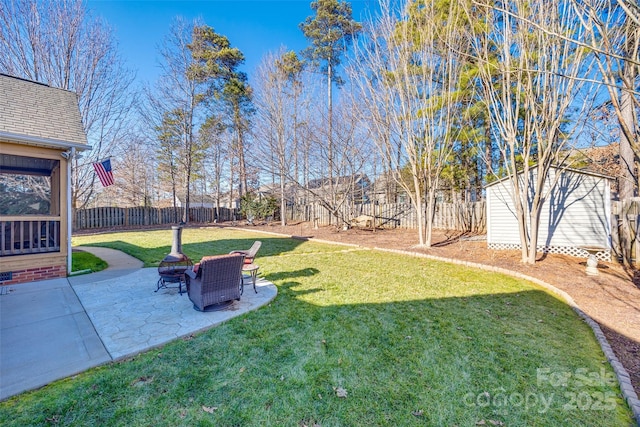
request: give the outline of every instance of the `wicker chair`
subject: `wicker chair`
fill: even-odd
[[[246,257],[244,263],[247,264],[252,264],[255,258],[257,253],[261,246],[261,241],[255,241],[249,250],[235,250],[230,253],[232,254],[236,253],[238,254],[242,254]]]
[[[242,269],[244,262],[244,255],[240,254],[228,254],[230,255],[208,256],[204,257],[194,268],[186,271],[187,294],[194,304],[194,308],[199,311],[206,311],[222,309],[232,304],[234,300],[240,300]]]

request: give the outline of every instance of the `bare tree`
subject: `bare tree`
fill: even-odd
[[[587,0],[583,1],[570,0],[560,3],[564,11],[580,21],[582,31],[567,34],[555,32],[532,17],[516,15],[514,11],[502,11],[524,21],[530,25],[561,39],[569,40],[580,46],[589,48],[594,54],[599,73],[595,78],[603,84],[610,96],[610,104],[618,120],[620,131],[620,165],[624,174],[618,182],[620,198],[624,199],[637,194],[638,178],[638,162],[640,158],[640,128],[638,119],[640,107],[640,8],[636,0]],[[478,5],[491,6],[482,2],[474,1]],[[592,76],[581,76],[581,78],[592,78]]]
[[[333,129],[333,178],[327,179],[324,166],[327,162],[328,151],[323,138],[328,130],[320,120],[316,124],[315,133],[316,137],[314,141],[317,144],[313,148],[310,165],[312,179],[303,190],[309,194],[310,198],[325,207],[337,221],[336,226],[343,227],[348,226],[354,214],[352,208],[354,203],[362,203],[363,190],[369,186],[369,180],[365,170],[372,160],[368,146],[369,134],[357,112],[358,108],[353,97],[346,97],[334,107]]]
[[[210,183],[209,189],[215,201],[216,220],[220,215],[220,207],[222,188],[222,181],[224,168],[228,155],[229,149],[223,136],[225,131],[225,127],[220,118],[214,115],[210,115],[200,129],[198,137],[202,140],[202,146],[207,150],[207,154],[203,161],[202,170],[205,171],[203,177],[205,184]],[[207,194],[206,189],[202,194]],[[210,175],[205,172],[211,171]]]
[[[286,225],[286,210],[288,197],[297,182],[296,160],[298,156],[297,152],[298,104],[301,90],[300,77],[303,65],[294,52],[286,52],[282,48],[279,54],[267,54],[258,68],[257,77],[259,84],[256,89],[255,101],[257,109],[257,119],[254,134],[263,144],[259,150],[262,160],[261,164],[273,177],[273,183],[278,183],[280,200],[281,225]]]
[[[153,148],[149,145],[145,139],[138,135],[131,135],[127,140],[127,144],[120,147],[117,152],[118,162],[115,161],[114,172],[118,185],[107,188],[116,187],[121,191],[118,199],[119,203],[127,206],[136,207],[141,206],[148,207],[152,206],[153,192],[156,174],[154,170],[154,163],[155,154]]]
[[[361,24],[353,20],[350,2],[335,0],[317,0],[310,3],[311,7],[315,12],[315,16],[309,17],[300,24],[300,28],[311,43],[310,47],[305,50],[305,55],[316,65],[320,66],[320,70],[327,78],[327,106],[326,123],[328,128],[326,134],[326,153],[328,184],[332,193],[333,191],[334,158],[333,121],[333,84],[341,85],[342,81],[337,73],[337,68],[340,64],[342,56],[361,30]],[[336,205],[337,200],[333,200],[331,204]],[[337,212],[335,208],[331,211]]]
[[[440,183],[442,171],[446,164],[458,135],[454,125],[459,108],[454,94],[459,76],[461,63],[454,50],[460,36],[453,23],[455,14],[460,13],[452,3],[448,11],[451,24],[443,26],[440,17],[442,11],[436,3],[431,1],[416,3],[407,0],[395,9],[390,2],[383,2],[381,16],[366,29],[366,36],[356,51],[357,61],[352,69],[354,81],[359,85],[361,95],[366,101],[366,113],[375,126],[378,146],[398,183],[408,194],[417,213],[419,245],[431,246],[431,233],[436,195]]]
[[[90,199],[94,190],[95,176],[91,163],[109,156],[116,145],[121,144],[126,126],[126,120],[135,98],[130,95],[134,75],[124,67],[111,31],[103,22],[90,16],[83,1],[79,0],[0,0],[0,72],[34,80],[77,93],[84,128],[93,149],[90,153],[75,157],[72,180],[72,205],[76,208],[84,206]]]
[[[485,100],[489,110],[492,128],[509,182],[519,229],[523,263],[535,264],[541,208],[556,182],[547,182],[551,166],[562,165],[574,141],[573,135],[591,106],[590,99],[583,97],[590,92],[583,76],[589,76],[592,69],[592,58],[587,48],[578,45],[569,38],[559,37],[555,34],[575,35],[580,31],[579,22],[571,13],[563,13],[565,4],[562,0],[546,1],[498,1],[485,9],[489,31],[477,40],[478,55],[483,64],[480,68]],[[536,173],[531,169],[536,165]]]
[[[596,57],[601,79],[608,92],[612,106],[620,127],[620,164],[623,174],[619,181],[618,190],[620,199],[626,199],[638,194],[638,164],[640,160],[640,125],[638,120],[640,107],[640,8],[637,1],[625,0],[590,0],[582,1],[570,0],[573,11],[579,18],[585,33],[581,33],[579,41],[592,48]]]

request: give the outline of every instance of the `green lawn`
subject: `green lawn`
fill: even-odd
[[[277,285],[279,294],[271,304],[195,336],[179,340],[126,361],[100,367],[0,404],[1,425],[249,426],[425,426],[631,426],[631,413],[621,398],[617,383],[589,327],[563,302],[527,281],[450,264],[390,254],[221,229],[184,229],[183,250],[192,258],[249,247],[256,238],[264,242],[257,259],[263,276]],[[89,244],[120,248],[154,266],[170,249],[170,230],[74,237],[74,245]]]
[[[97,272],[106,269],[109,265],[103,260],[90,253],[86,252],[74,251],[72,254],[72,272],[81,272],[85,271],[88,273],[93,272]]]

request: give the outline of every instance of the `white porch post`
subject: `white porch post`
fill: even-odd
[[[71,197],[72,193],[71,191],[72,175],[71,176],[72,169],[72,160],[75,155],[75,147],[70,147],[70,156],[66,159],[67,167],[67,180],[66,185],[67,195],[66,199],[67,209],[67,274],[70,275],[72,271],[72,247],[71,243],[72,231],[72,208]]]

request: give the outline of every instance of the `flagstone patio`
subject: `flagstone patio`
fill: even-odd
[[[145,268],[123,277],[103,281],[72,285],[78,297],[111,357],[115,360],[135,354],[166,343],[177,338],[215,326],[239,314],[254,310],[270,302],[277,294],[276,286],[260,278],[256,283],[257,293],[253,292],[249,279],[245,279],[247,285],[241,299],[225,310],[206,312],[197,312],[185,291],[181,296],[176,287],[154,291],[158,276],[157,268]]]
[[[245,291],[241,299],[226,309],[214,312],[200,312],[195,310],[186,293],[180,295],[177,288],[161,289],[155,293],[158,276],[157,268],[141,268],[142,262],[121,252],[104,248],[83,248],[108,262],[109,268],[99,273],[2,287],[0,294],[0,400],[78,373],[95,366],[131,356],[177,339],[215,326],[223,322],[269,303],[278,293],[274,284],[258,278],[255,294],[249,279],[245,279]]]

